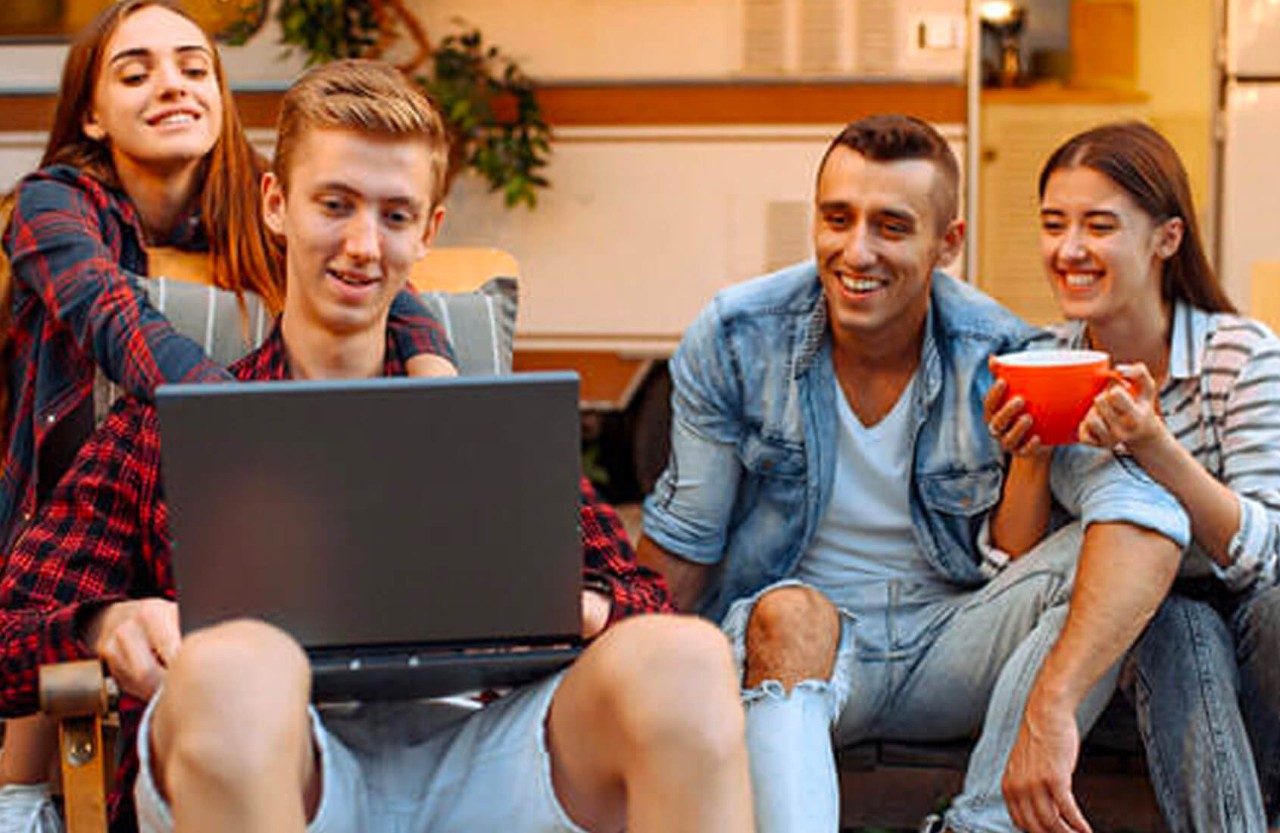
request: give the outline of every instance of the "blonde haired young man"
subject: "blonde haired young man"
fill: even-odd
[[[368,705],[337,715],[309,709],[310,674],[306,656],[291,637],[266,623],[239,620],[180,637],[171,577],[165,503],[160,491],[158,430],[151,405],[122,403],[87,446],[47,509],[18,546],[0,589],[4,710],[31,708],[36,663],[88,654],[102,657],[126,693],[149,703],[137,733],[141,763],[136,790],[138,818],[143,831],[369,831],[749,831],[753,827],[742,719],[727,643],[711,625],[672,615],[625,616],[670,609],[664,584],[654,573],[638,567],[613,515],[583,482],[580,510],[584,552],[584,634],[595,639],[570,669],[460,718],[421,703]],[[371,62],[341,62],[311,70],[285,97],[275,171],[262,184],[266,223],[286,240],[288,293],[280,323],[266,343],[234,368],[241,379],[368,377],[402,372],[385,334],[389,303],[430,244],[444,215],[439,202],[445,140],[438,113],[392,69]]]

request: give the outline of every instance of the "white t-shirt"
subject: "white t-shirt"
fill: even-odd
[[[913,437],[912,403],[917,376],[913,376],[888,414],[874,426],[865,427],[851,409],[839,385],[835,382],[838,419],[838,446],[832,495],[813,539],[797,566],[794,576],[821,590],[836,604],[854,612],[883,606],[888,584],[895,579],[913,587],[913,597],[924,586],[936,585],[945,593],[951,589],[933,567],[920,555],[912,530],[909,499]]]

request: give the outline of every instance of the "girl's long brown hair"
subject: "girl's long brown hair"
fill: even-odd
[[[213,283],[240,296],[247,289],[259,295],[270,312],[283,309],[284,289],[283,255],[280,243],[266,231],[261,218],[260,179],[268,163],[250,146],[228,87],[219,54],[214,49],[213,61],[223,113],[221,131],[200,172],[202,220],[210,249]],[[94,94],[108,41],[126,17],[147,7],[159,7],[197,23],[175,0],[121,0],[107,7],[75,38],[65,62],[54,120],[39,167],[65,163],[84,171],[115,190],[121,188],[107,142],[90,140],[83,132],[84,119],[94,105]],[[0,418],[7,414],[10,326],[12,299],[12,286],[9,265],[0,250]],[[0,219],[0,229],[8,229],[7,212]]]

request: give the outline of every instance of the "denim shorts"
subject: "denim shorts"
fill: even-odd
[[[517,833],[586,833],[568,817],[554,793],[545,728],[550,705],[562,674],[521,688],[482,709],[468,710],[433,702],[383,703],[310,711],[313,740],[319,753],[323,791],[317,812],[307,828],[313,833],[362,833],[366,830],[393,833],[471,833],[478,830],[499,830]],[[171,810],[156,788],[150,761],[149,725],[159,695],[149,704],[139,729],[140,771],[135,789],[140,833],[166,833],[174,828]]]

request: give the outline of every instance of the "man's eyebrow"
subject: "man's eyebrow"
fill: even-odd
[[[323,181],[316,184],[314,189],[317,194],[329,192],[335,192],[350,196],[361,197],[365,196],[359,189],[341,181]],[[385,197],[378,202],[400,205],[407,205],[414,208],[418,208],[425,204],[424,200],[409,195]]]
[[[109,59],[108,63],[113,64],[125,60],[151,58],[153,51],[143,46],[124,50],[114,55]],[[180,55],[201,54],[211,57],[210,49],[201,44],[177,46],[174,51]]]
[[[915,213],[908,210],[889,207],[889,208],[880,209],[877,213],[882,216],[890,218],[909,222],[914,224],[918,221],[918,217]]]
[[[874,208],[870,213],[878,216],[915,223],[919,221],[919,216],[914,212],[906,208],[888,207]],[[828,212],[849,211],[852,207],[850,203],[846,201],[833,200],[819,202],[817,206],[820,212]]]

